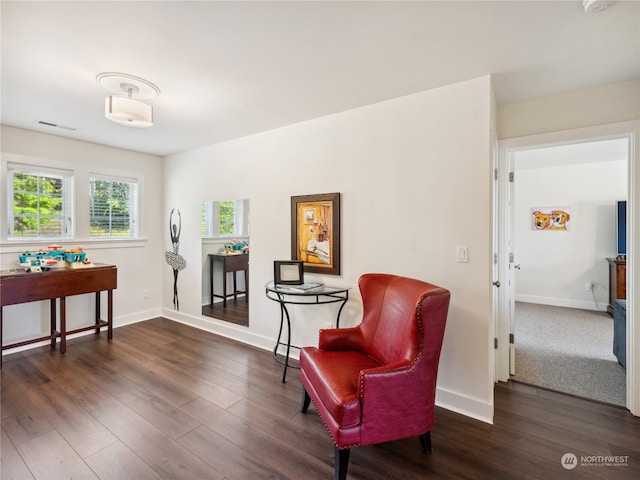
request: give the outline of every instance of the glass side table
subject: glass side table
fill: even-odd
[[[334,303],[341,303],[336,318],[336,328],[339,328],[340,316],[343,309],[349,298],[349,292],[350,288],[326,286],[325,285],[309,290],[303,292],[295,290],[296,286],[291,286],[277,285],[270,281],[266,286],[266,297],[280,304],[280,327],[276,343],[273,352],[274,357],[278,363],[283,364],[283,372],[282,383],[286,383],[286,376],[288,367],[299,368],[289,364],[290,349],[299,347],[291,345],[291,326],[290,315],[286,305],[320,305]],[[286,346],[285,360],[281,360],[278,356],[277,350],[280,345]],[[284,342],[282,337],[286,318],[286,342]]]

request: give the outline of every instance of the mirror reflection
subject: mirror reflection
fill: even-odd
[[[239,200],[205,201],[202,205],[202,222],[201,226],[202,244],[202,315],[245,326],[249,326],[249,219],[250,203],[248,199]]]

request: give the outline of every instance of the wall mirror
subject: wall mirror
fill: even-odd
[[[201,230],[202,242],[202,315],[244,326],[249,326],[249,280],[250,238],[249,231],[250,203],[247,198],[237,200],[205,201],[202,205]]]

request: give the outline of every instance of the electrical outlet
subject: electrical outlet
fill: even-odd
[[[458,263],[468,263],[469,259],[469,251],[468,247],[464,246],[458,246],[456,250],[456,258]]]
[[[333,328],[333,324],[330,322],[326,322],[325,325],[325,329],[331,329]]]
[[[145,289],[144,291],[143,289],[143,297],[145,300],[149,299],[149,290]]]
[[[593,282],[590,281],[586,283],[585,288],[586,291],[590,291],[593,290]]]

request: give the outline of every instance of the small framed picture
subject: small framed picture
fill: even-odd
[[[302,261],[290,260],[284,261],[274,261],[274,283],[277,285],[300,285],[304,283],[304,266]]]

